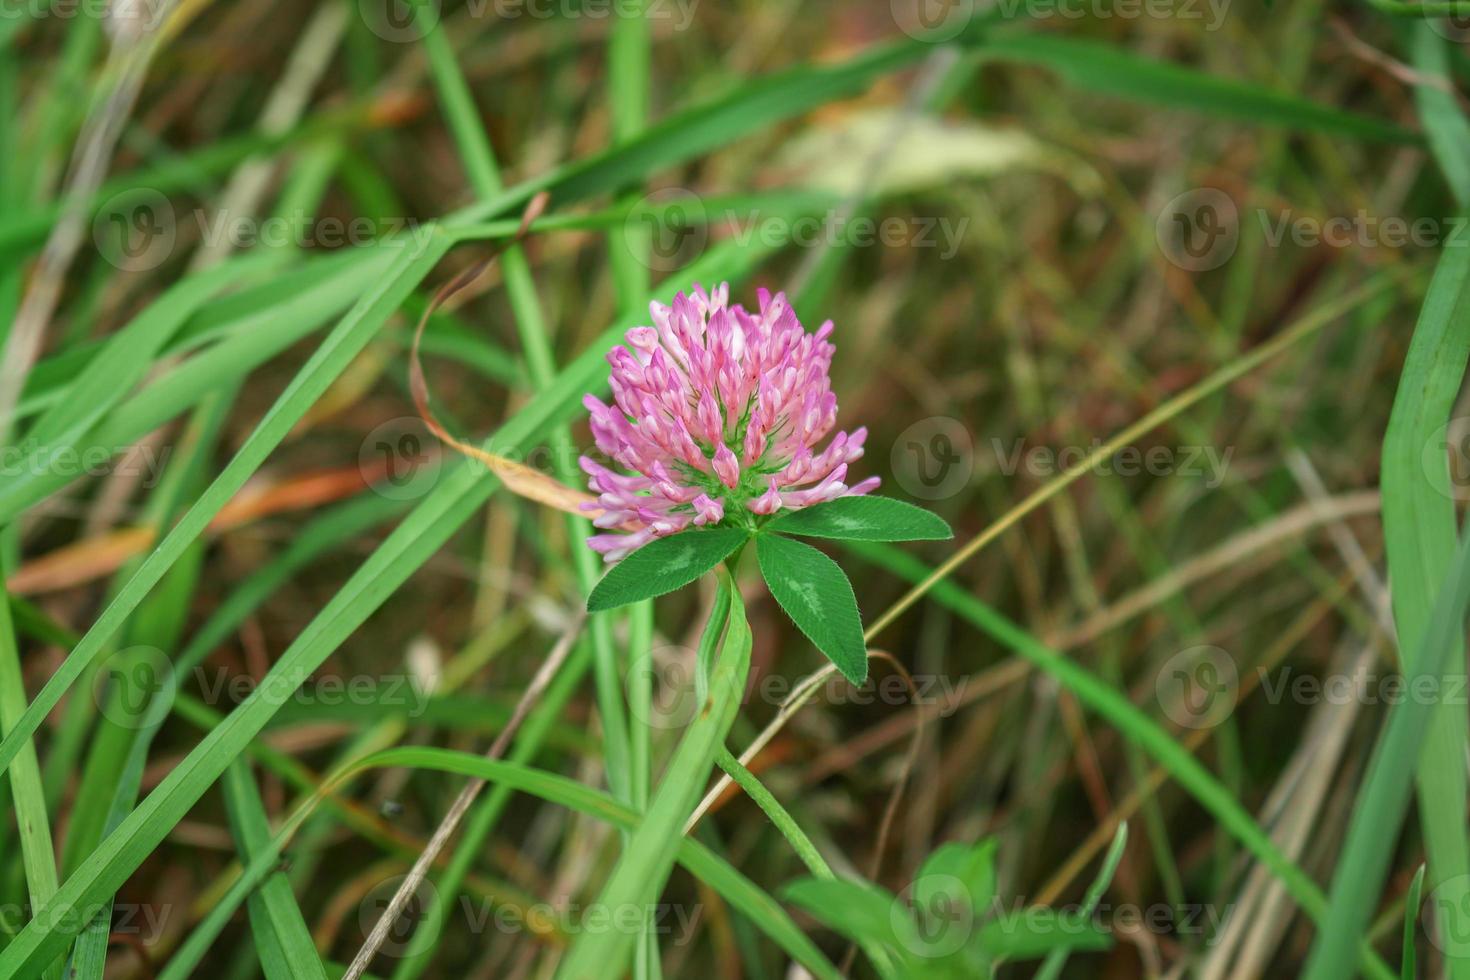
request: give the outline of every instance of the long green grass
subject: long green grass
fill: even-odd
[[[1470,592],[1461,396],[1470,348],[1470,124],[1461,92],[1470,71],[1453,5],[1309,3],[1265,9],[1066,3],[945,4],[937,35],[914,30],[912,3],[388,4],[314,5],[156,4],[156,23],[71,5],[31,5],[0,18],[0,407],[8,406],[0,498],[0,800],[0,977],[776,977],[1147,976],[1470,977],[1464,628]],[[701,578],[650,551],[604,584],[586,515],[550,513],[433,438],[417,418],[407,361],[416,323],[437,411],[463,437],[581,490],[585,395],[607,393],[607,351],[680,290],[723,282],[748,306],[758,287],[786,288],[809,330],[831,317],[842,427],[870,430],[854,470],[955,527],[899,546],[823,533],[810,543],[732,535]],[[846,573],[862,624],[781,612]],[[416,860],[428,871],[384,936],[368,937]],[[1171,246],[1178,229],[1234,236],[1219,261]],[[430,845],[465,785],[486,785],[437,854]],[[283,240],[208,238],[210,225],[289,229]],[[1342,242],[1300,237],[1353,215],[1375,219]],[[489,258],[488,270],[444,305],[440,287]],[[550,650],[566,656],[543,690],[532,683]],[[1334,699],[1350,663],[1373,680]],[[1385,677],[1426,696],[1383,698]],[[1390,242],[1386,220],[1428,232]]]

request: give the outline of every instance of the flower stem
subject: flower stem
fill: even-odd
[[[836,876],[815,847],[790,814],[767,788],[727,748],[722,747],[717,757],[717,763],[766,814],[814,876],[825,879],[831,879]]]

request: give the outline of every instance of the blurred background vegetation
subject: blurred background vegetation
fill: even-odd
[[[756,285],[789,290],[806,325],[836,321],[834,379],[845,426],[868,426],[868,455],[854,470],[949,519],[957,540],[903,548],[930,566],[992,534],[947,580],[1122,693],[1199,761],[1310,878],[1328,887],[1387,707],[1378,684],[1399,662],[1386,582],[1379,460],[1400,374],[1436,261],[1470,239],[1459,213],[1470,170],[1459,89],[1470,72],[1459,27],[1361,3],[928,5],[939,40],[918,40],[912,3],[661,0],[632,31],[604,3],[446,3],[423,12],[359,2],[135,0],[135,15],[38,0],[3,9],[0,303],[12,325],[8,369],[37,290],[55,284],[7,448],[4,545],[26,698],[5,713],[7,730],[138,568],[158,532],[179,520],[303,375],[335,318],[390,279],[386,265],[344,262],[385,237],[426,241],[441,215],[517,219],[529,193],[498,200],[486,172],[514,190],[552,175],[550,215],[524,241],[545,350],[529,352],[516,263],[508,257],[430,319],[424,358],[437,409],[456,432],[488,436],[533,401],[543,353],[565,366],[646,305],[647,287],[686,288],[690,261],[751,305]],[[953,604],[922,599],[872,640],[915,677],[918,707],[880,658],[869,691],[828,684],[750,764],[837,870],[900,891],[939,843],[993,837],[1003,902],[1078,903],[1121,820],[1133,830],[1101,910],[1116,945],[1071,957],[1063,976],[1297,976],[1315,934],[1311,919],[1158,758]],[[426,267],[238,493],[111,639],[37,733],[42,807],[66,878],[311,625],[403,517],[460,470],[419,421],[408,385],[408,340],[436,290],[491,252],[469,240]],[[342,759],[399,743],[482,752],[583,603],[574,540],[563,517],[500,493],[394,587],[354,606],[363,616],[230,772],[257,788],[263,831]],[[373,964],[379,975],[544,977],[618,851],[605,823],[519,795],[496,816],[460,887],[474,903],[555,909],[547,921],[497,930],[451,914],[418,962],[391,945]],[[359,780],[297,836],[282,867],[314,946],[328,964],[348,962],[462,784],[446,773],[387,768]],[[118,906],[169,912],[140,933],[113,916],[106,975],[153,976],[219,902],[242,853],[239,801],[201,784],[199,802],[134,858]],[[786,956],[694,876],[675,871],[659,953],[666,976],[783,977]],[[681,727],[707,589],[659,603],[652,642],[653,709],[626,690],[658,771]],[[759,588],[750,589],[754,682],[730,743],[743,748],[822,659]],[[772,895],[805,869],[752,801],[729,794],[701,824],[701,835]],[[607,782],[591,680],[574,688],[528,762],[594,786]],[[150,746],[104,684],[119,650],[124,667],[196,659]],[[1385,961],[1400,962],[1405,898],[1426,846],[1413,818],[1396,840],[1369,934]],[[869,624],[906,593],[910,569],[884,552],[837,550]],[[262,960],[243,908],[200,953],[199,975],[254,976]],[[0,824],[0,901],[21,910],[36,891],[15,817]],[[540,435],[516,448],[533,465],[566,478],[567,444]],[[1291,691],[1300,678],[1369,678],[1344,698]],[[1163,405],[1163,417],[1093,464],[1086,455]],[[53,442],[97,447],[96,465],[36,458]],[[169,301],[183,304],[172,321],[103,346]],[[455,127],[469,120],[499,157],[487,170]],[[792,911],[838,965],[845,940]],[[1444,443],[1419,441],[1407,457],[1437,474]],[[1446,947],[1428,929],[1415,940],[1430,970]],[[118,775],[143,744],[137,795]],[[330,693],[356,678],[374,683],[370,698]],[[1435,366],[1455,393],[1464,358]],[[1285,337],[1280,353],[1255,364],[1248,353]],[[638,622],[610,623],[620,651]],[[0,921],[0,945],[29,918]],[[591,445],[578,420],[571,452]]]

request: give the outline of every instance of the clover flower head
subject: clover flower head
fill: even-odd
[[[866,428],[837,433],[822,449],[817,447],[835,425],[838,404],[830,386],[832,321],[806,333],[785,296],[760,289],[757,313],[728,303],[728,283],[707,292],[696,283],[689,294],[678,293],[671,305],[651,304],[652,326],[633,327],[610,353],[612,406],[589,394],[584,397],[598,451],[629,472],[618,472],[585,455],[580,463],[597,498],[595,526],[613,532],[590,537],[589,545],[613,562],[650,541],[694,526],[717,525],[751,527],[778,511],[799,509],[846,495],[865,494],[879,485],[876,476],[848,486],[848,466],[862,456]]]

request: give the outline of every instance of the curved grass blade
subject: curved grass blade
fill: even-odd
[[[1081,910],[1081,918],[1085,920],[1093,915],[1103,895],[1113,878],[1124,853],[1128,836],[1128,825],[1124,821],[1118,828],[1106,854],[1098,874],[1084,895]],[[1050,953],[1036,975],[1036,980],[1060,980],[1071,950],[1063,945]]]
[[[1422,137],[1394,125],[1330,107],[1256,85],[1216,76],[1171,63],[1144,58],[1119,47],[1084,39],[1053,34],[1008,32],[988,39],[979,48],[980,56],[1044,65],[1087,92],[1101,92],[1135,101],[1173,107],[1258,124],[1310,130],[1370,141],[1406,144],[1420,143]]]

